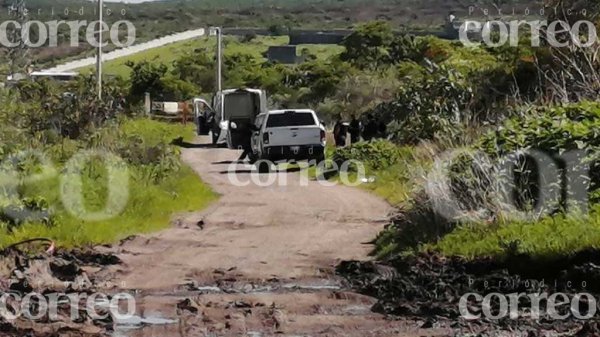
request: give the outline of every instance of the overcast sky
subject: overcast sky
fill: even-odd
[[[151,1],[160,1],[158,0],[104,0],[104,2],[109,2],[122,3],[120,2],[129,3],[139,3]]]

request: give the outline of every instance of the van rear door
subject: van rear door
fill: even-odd
[[[240,120],[248,119],[253,121],[256,116],[260,113],[260,96],[252,92],[242,90],[241,90],[225,95],[224,100],[224,116],[223,120]]]

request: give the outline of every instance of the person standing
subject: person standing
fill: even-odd
[[[346,145],[346,136],[347,138],[346,131],[347,131],[341,118],[341,115],[339,115],[336,122],[334,126],[334,131],[333,129],[335,144],[336,142],[336,147],[342,147]]]
[[[349,131],[351,139],[351,144],[359,143],[360,139],[360,135],[362,130],[362,124],[356,117],[356,115],[353,115],[352,121],[350,122]]]
[[[385,139],[387,138],[387,126],[382,120],[378,125],[378,138]]]
[[[368,142],[372,140],[377,135],[378,129],[378,125],[373,115],[369,114],[367,117],[367,122],[364,128],[363,133],[363,139]]]
[[[239,158],[238,157],[238,162],[243,162],[247,157],[252,163],[252,156],[253,152],[251,144],[251,140],[254,128],[254,126],[251,122],[249,125],[245,126],[240,125],[239,136],[241,140],[241,148],[243,151]]]
[[[186,127],[190,114],[191,116],[191,111],[189,102],[185,101],[178,103],[178,108],[181,115],[182,124]]]

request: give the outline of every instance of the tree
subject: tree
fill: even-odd
[[[19,73],[27,73],[32,61],[29,58],[29,52],[27,44],[23,37],[23,28],[28,20],[28,11],[23,0],[15,0],[9,9],[11,20],[15,20],[17,24],[13,25],[8,25],[5,32],[8,39],[14,45],[8,48],[7,56],[9,63],[9,71],[11,75]],[[29,33],[30,35],[33,29],[29,29]]]
[[[210,52],[206,49],[196,49],[193,53],[189,53],[182,56],[173,62],[173,66],[172,75],[178,79],[184,81],[189,82],[197,86],[200,91],[205,92],[210,92],[214,91],[216,81],[215,68],[215,61]]]
[[[307,104],[316,104],[323,101],[327,97],[331,96],[337,92],[337,87],[347,73],[351,72],[351,68],[346,62],[336,61],[328,62],[316,61],[304,63],[299,66],[294,73],[287,77],[287,83],[300,92],[298,99],[300,103]]]
[[[195,85],[189,82],[176,78],[172,76],[167,76],[161,79],[161,84],[162,90],[161,96],[164,100],[171,101],[176,101],[178,102],[188,100],[198,95],[200,91]]]
[[[467,85],[461,75],[452,69],[442,66],[431,64],[428,70],[430,74],[418,81],[406,83],[400,90],[393,101],[380,104],[370,112],[380,121],[388,125],[388,131],[395,142],[402,144],[417,144],[424,140],[432,140],[439,132],[453,136],[453,132],[461,131],[455,127],[468,119],[474,118],[468,112],[473,96],[471,87]]]
[[[260,64],[256,58],[253,55],[245,53],[232,53],[234,54],[225,55],[224,62],[224,80],[227,85],[233,87],[245,87],[250,85],[249,79],[254,78],[256,74],[260,69]]]
[[[163,64],[155,64],[145,61],[143,61],[136,63],[130,61],[125,64],[131,69],[131,74],[130,78],[131,82],[130,95],[130,99],[134,102],[138,102],[142,100],[146,92],[150,93],[152,97],[158,97],[162,96],[164,89],[162,78],[167,72],[168,68]]]
[[[410,60],[418,63],[422,62],[429,47],[428,40],[421,38],[420,39],[408,34],[402,34],[395,38],[389,49],[390,58],[393,63]]]
[[[594,22],[598,28],[600,16],[600,3],[596,0],[549,0],[547,3],[547,14],[549,21],[562,20],[572,24],[580,20],[586,20]]]
[[[273,24],[268,27],[268,29],[269,33],[274,36],[281,36],[285,35],[289,33],[289,28],[286,26],[282,24]]]
[[[361,69],[378,69],[385,64],[389,64],[391,60],[389,50],[394,40],[394,34],[391,27],[387,22],[381,21],[374,21],[359,26],[354,32],[344,39],[342,44],[346,49],[341,55],[341,59],[348,62]]]

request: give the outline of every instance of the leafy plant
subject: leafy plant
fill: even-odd
[[[343,61],[346,61],[361,69],[379,69],[383,66],[391,63],[391,58],[389,50],[394,40],[394,34],[389,23],[382,21],[376,21],[359,25],[353,33],[346,37],[342,44],[346,49],[340,56]]]
[[[472,98],[472,89],[461,81],[461,75],[445,67],[431,64],[430,74],[418,82],[413,82],[401,88],[393,101],[380,104],[371,112],[379,121],[388,125],[388,132],[392,140],[400,144],[416,144],[424,140],[432,140],[439,133],[458,133],[458,125],[468,117],[467,109]]]
[[[333,155],[333,160],[339,164],[352,160],[360,162],[367,166],[368,168],[376,170],[384,170],[400,162],[402,155],[402,149],[386,140],[379,140],[371,142],[362,142],[354,144],[349,147],[336,149]]]

